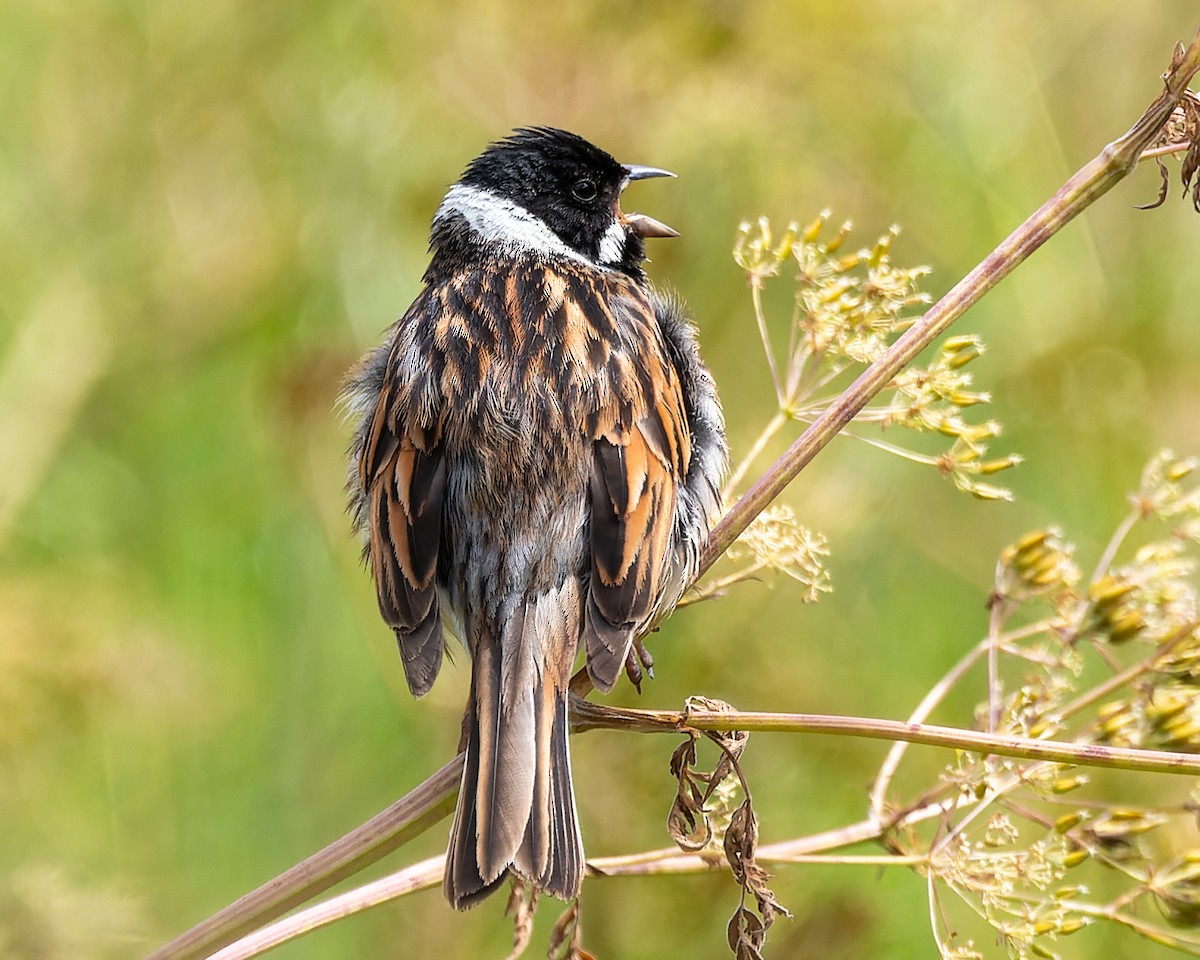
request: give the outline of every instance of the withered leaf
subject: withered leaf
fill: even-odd
[[[689,795],[682,784],[667,819],[668,830],[674,842],[682,849],[689,852],[694,852],[703,848],[712,838],[711,826],[694,794]]]
[[[730,704],[725,701],[715,698],[711,698],[701,695],[692,695],[687,698],[685,702],[685,710],[690,711],[695,710],[699,710],[711,712],[731,712],[733,709]]]
[[[1200,169],[1200,130],[1192,142],[1182,162],[1181,175],[1186,195],[1187,188],[1192,185],[1192,199],[1193,205],[1197,212],[1200,212],[1200,177],[1196,177],[1197,170]]]
[[[748,798],[734,811],[725,833],[724,844],[725,855],[735,879],[741,886],[746,883],[747,876],[746,865],[753,862],[758,840],[758,830],[757,819]]]
[[[682,777],[684,772],[695,766],[696,758],[695,737],[689,737],[686,741],[680,744],[673,753],[670,762],[670,772],[677,778]]]
[[[580,944],[582,932],[580,904],[577,898],[558,918],[551,930],[547,952],[548,960],[584,960],[589,956],[582,951]]]
[[[707,732],[708,736],[722,747],[722,752],[721,756],[709,777],[709,785],[706,794],[706,800],[726,778],[736,770],[736,765],[748,741],[749,733],[745,731],[714,732]]]
[[[1155,158],[1161,179],[1159,191],[1157,198],[1152,202],[1140,205],[1135,205],[1135,209],[1146,210],[1154,209],[1161,206],[1165,201],[1168,195],[1170,182],[1169,174],[1165,165],[1160,158]]]
[[[538,893],[537,889],[531,887],[516,875],[512,875],[510,895],[504,911],[505,915],[513,917],[513,949],[505,960],[518,960],[526,950],[532,936]]]
[[[762,960],[761,948],[765,940],[765,929],[761,920],[751,911],[742,906],[732,916],[727,927],[727,937],[730,949],[738,960]]]
[[[1187,149],[1181,160],[1180,177],[1183,189],[1182,194],[1186,198],[1190,187],[1194,209],[1200,213],[1200,178],[1196,175],[1200,167],[1200,96],[1190,90],[1184,92],[1167,123],[1156,140],[1154,146],[1169,148],[1173,151],[1186,144]],[[1154,202],[1138,206],[1137,209],[1152,209],[1163,205],[1169,190],[1169,174],[1160,156],[1155,158],[1161,180],[1159,194]]]
[[[747,864],[747,887],[754,895],[765,927],[769,928],[774,921],[776,913],[791,918],[790,912],[780,904],[771,890],[767,887],[767,882],[770,878],[770,874],[756,862]]]

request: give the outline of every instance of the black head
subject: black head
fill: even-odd
[[[622,190],[632,180],[672,174],[653,168],[618,163],[612,156],[575,134],[548,126],[517,129],[510,137],[492,144],[468,166],[459,182],[452,188],[434,222],[434,247],[439,245],[439,230],[457,246],[462,238],[453,235],[465,229],[482,244],[543,253],[566,252],[595,265],[641,276],[641,264],[645,258],[643,237],[676,235],[674,231],[649,217],[623,214],[618,204]]]

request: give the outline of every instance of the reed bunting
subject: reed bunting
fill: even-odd
[[[673,175],[660,169],[622,163],[573,133],[535,126],[488,146],[449,190],[434,217],[424,287],[413,304],[347,378],[346,399],[358,423],[350,471],[351,511],[365,543],[383,618],[395,631],[409,688],[418,698],[430,689],[442,663],[446,629],[462,640],[472,656],[471,690],[464,727],[466,756],[443,884],[452,905],[466,909],[496,889],[510,870],[552,896],[570,900],[580,893],[584,856],[572,787],[568,739],[568,683],[581,645],[594,686],[608,692],[624,666],[636,682],[651,661],[635,638],[639,628],[674,604],[696,570],[700,550],[718,510],[727,454],[723,419],[713,381],[699,358],[694,330],[677,301],[654,292],[643,270],[645,238],[678,235],[651,217],[621,212],[619,195],[634,180]]]

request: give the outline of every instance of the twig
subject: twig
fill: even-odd
[[[1200,625],[1200,620],[1191,620],[1181,625],[1163,640],[1153,654],[1141,660],[1076,698],[1061,708],[1058,712],[1059,719],[1065,719],[1128,684],[1141,675],[1152,670],[1164,655],[1192,636]]]
[[[726,485],[723,495],[727,498],[733,493],[762,451],[770,441],[789,420],[787,413],[781,409],[776,412],[756,440],[749,451],[734,471]]]
[[[699,574],[705,572],[729,547],[761,511],[777,497],[828,442],[923,349],[1051,237],[1129,174],[1170,117],[1200,66],[1200,30],[1188,47],[1177,55],[1164,79],[1164,90],[1126,134],[1111,143],[1068,180],[1054,195],[890,346],[888,350],[815,419],[811,425],[723,518],[708,540],[700,561]]]
[[[986,636],[961,658],[929,691],[908,718],[908,723],[923,723],[937,706],[968,670],[974,666],[990,646],[991,638]],[[884,819],[887,790],[903,757],[907,751],[908,745],[905,741],[897,741],[892,747],[880,768],[870,794],[870,810],[872,818],[880,822]]]
[[[149,954],[146,960],[198,960],[227,945],[320,893],[406,843],[451,812],[461,774],[462,758],[461,754],[423,783],[383,811],[340,839],[241,898],[173,940]]]
[[[678,732],[689,728],[704,731],[763,731],[844,735],[875,739],[898,740],[1016,758],[1148,772],[1167,773],[1196,776],[1200,773],[1200,756],[1177,752],[1112,747],[1105,745],[1044,740],[885,719],[792,713],[696,710],[678,711],[617,708],[577,699],[572,704],[573,727],[578,730],[615,729],[641,733]]]
[[[206,960],[249,960],[281,945],[343,918],[386,903],[405,895],[440,884],[444,869],[444,855],[440,855],[410,866],[403,870],[325,901],[284,920],[268,925],[214,953]]]
[[[1144,150],[1138,160],[1141,161],[1183,152],[1189,149],[1191,145],[1189,142],[1176,142]]]

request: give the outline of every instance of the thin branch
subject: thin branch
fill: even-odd
[[[1146,149],[1139,158],[1139,162],[1168,155],[1184,152],[1190,148],[1191,144],[1185,141],[1167,144],[1158,147]]]
[[[968,670],[972,668],[987,651],[991,643],[991,637],[985,637],[961,658],[929,691],[907,719],[910,724],[923,723],[937,706]],[[884,818],[884,810],[887,790],[903,757],[907,753],[908,743],[898,740],[892,747],[880,768],[870,794],[870,809],[872,818],[881,822]]]
[[[1074,699],[1059,710],[1058,714],[1061,719],[1065,719],[1125,686],[1143,674],[1154,669],[1163,656],[1192,636],[1200,626],[1200,620],[1191,620],[1181,625],[1163,640],[1153,654],[1136,663]]]
[[[461,775],[462,759],[461,754],[420,785],[380,813],[340,839],[246,895],[150,954],[145,960],[197,960],[253,931],[364,868],[419,835],[452,811]]]
[[[1188,47],[1177,56],[1164,80],[1164,89],[1127,133],[1110,144],[1067,181],[1055,194],[890,346],[886,352],[814,420],[812,424],[732,508],[712,532],[701,558],[699,573],[705,572],[764,508],[772,502],[831,439],[921,351],[1050,238],[1128,175],[1169,119],[1200,66],[1200,30]]]
[[[211,955],[207,960],[248,960],[336,921],[414,892],[439,885],[444,871],[444,855],[439,855],[306,909],[293,916],[259,929]]]
[[[761,862],[790,863],[817,854],[878,840],[885,832],[945,816],[947,801],[935,801],[916,807],[884,823],[870,819],[825,831],[760,846],[755,857]],[[718,854],[709,855],[683,852],[677,848],[671,847],[639,853],[605,858],[593,858],[588,861],[589,875],[643,875],[665,873],[677,874],[706,872],[728,868],[724,858]]]
[[[762,731],[840,735],[911,742],[989,754],[1051,762],[1149,772],[1200,776],[1200,756],[1188,753],[1112,747],[1098,744],[1042,740],[932,725],[873,718],[775,712],[690,710],[678,711],[617,708],[578,699],[571,704],[574,729],[615,729],[642,733],[679,732],[689,729],[704,731]]]
[[[734,471],[726,485],[723,496],[727,498],[731,496],[762,451],[770,441],[788,421],[789,417],[783,409],[777,410],[739,465]]]
[[[785,403],[785,399],[778,373],[774,355],[766,325],[761,299],[762,282],[760,278],[754,277],[750,283],[754,311],[759,333],[763,343],[778,403],[782,409]]]

